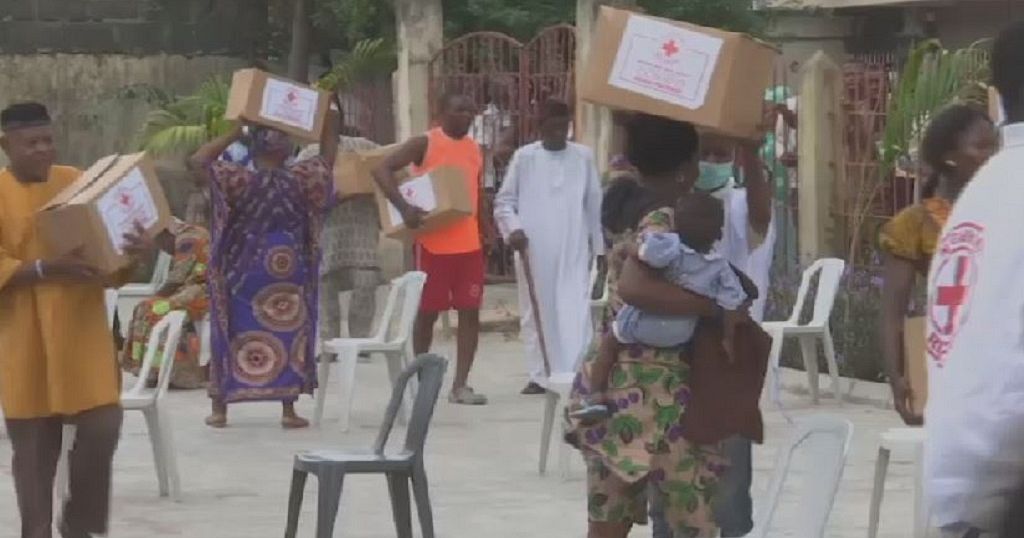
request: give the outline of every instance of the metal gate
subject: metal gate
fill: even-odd
[[[880,170],[878,143],[884,133],[891,96],[899,71],[897,55],[878,54],[854,59],[843,66],[844,86],[843,104],[844,120],[843,145],[846,151],[843,161],[846,169],[846,183],[836,186],[836,197],[834,206],[839,212],[837,223],[841,226],[840,246],[855,254],[857,259],[847,260],[852,266],[870,266],[874,231],[883,221],[913,202],[916,178],[905,174],[895,174],[890,170]]]
[[[481,145],[484,158],[484,203],[481,217],[484,233],[488,282],[514,281],[511,251],[505,247],[498,236],[491,212],[493,197],[499,187],[512,152],[517,148],[538,138],[541,104],[548,99],[559,99],[572,104],[575,100],[575,29],[570,25],[557,25],[544,30],[526,45],[507,35],[491,32],[471,33],[449,42],[430,62],[429,94],[433,117],[437,117],[437,98],[444,93],[454,91],[468,96],[475,102],[478,112],[471,134]]]

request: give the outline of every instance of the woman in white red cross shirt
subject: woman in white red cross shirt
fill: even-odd
[[[933,522],[950,538],[1001,536],[1000,525],[1011,510],[1011,504],[1024,481],[1024,280],[1021,276],[1024,265],[1024,180],[1024,36],[1024,21],[1011,26],[996,39],[992,52],[992,79],[1002,98],[1008,123],[1002,130],[1003,147],[980,171],[962,193],[944,228],[928,278],[929,318],[927,338],[930,360],[924,467],[925,492]],[[965,288],[940,300],[940,290],[961,286]]]

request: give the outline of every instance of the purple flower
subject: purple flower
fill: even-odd
[[[640,399],[640,394],[636,392],[631,392],[629,395],[629,401],[634,404],[639,403]]]
[[[665,480],[666,474],[663,469],[655,469],[650,472],[649,477],[650,481],[656,484],[661,482]]]
[[[675,442],[679,440],[683,437],[683,430],[682,426],[678,425],[674,425],[667,431],[667,437],[670,442]]]
[[[617,400],[617,405],[618,409],[625,409],[629,407],[630,405],[630,400],[627,398],[621,398]]]
[[[708,463],[708,470],[718,477],[723,476],[728,469],[728,465],[721,463]]]
[[[591,445],[595,445],[600,443],[604,439],[607,434],[607,429],[603,426],[586,430],[585,436],[585,440],[587,444]]]
[[[690,390],[685,386],[677,390],[674,396],[676,402],[680,405],[687,405],[690,400],[691,396]]]

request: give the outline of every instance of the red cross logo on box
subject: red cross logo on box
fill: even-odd
[[[680,50],[675,40],[671,39],[663,44],[662,49],[666,57],[670,58],[679,52]]]
[[[984,226],[971,222],[965,222],[954,227],[942,237],[931,281],[928,313],[929,323],[928,339],[926,345],[928,353],[940,368],[944,365],[949,351],[961,327],[968,317],[972,288],[976,280],[980,255],[984,247]]]

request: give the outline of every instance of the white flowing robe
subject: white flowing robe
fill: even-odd
[[[549,151],[537,142],[521,147],[514,155],[495,201],[495,217],[500,232],[506,240],[514,231],[523,230],[529,241],[528,251],[552,373],[575,372],[592,338],[592,326],[590,318],[590,269],[594,256],[605,253],[600,218],[602,192],[593,152],[584,146],[570,142],[564,151]],[[516,258],[521,324],[521,338],[526,346],[530,380],[539,383],[546,381],[540,345],[536,329],[536,316],[530,301],[520,258]]]

